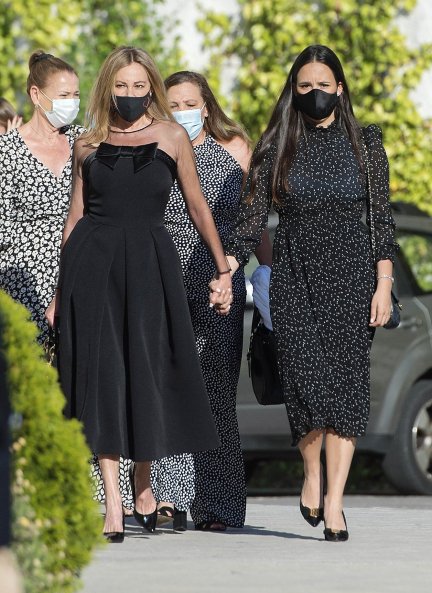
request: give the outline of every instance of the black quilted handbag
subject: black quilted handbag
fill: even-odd
[[[275,405],[284,403],[283,398],[283,393],[277,366],[277,353],[275,336],[273,332],[265,327],[260,316],[258,309],[254,308],[249,349],[247,356],[250,376],[254,393],[259,404],[264,405]]]

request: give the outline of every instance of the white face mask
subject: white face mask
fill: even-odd
[[[56,128],[60,128],[71,124],[77,116],[79,111],[80,99],[77,98],[73,99],[51,99],[42,91],[40,91],[48,100],[52,102],[52,111],[45,111],[39,103],[39,106],[43,111],[49,122]]]
[[[200,109],[193,109],[178,111],[174,111],[173,115],[176,121],[184,127],[188,133],[191,141],[198,137],[204,125],[204,121],[201,117],[202,111],[205,107],[205,103]]]

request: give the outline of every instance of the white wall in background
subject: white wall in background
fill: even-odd
[[[195,25],[197,20],[200,19],[205,11],[211,10],[232,15],[237,13],[239,9],[236,0],[165,0],[165,5],[161,9],[162,14],[167,13],[179,22],[177,32],[180,36],[180,45],[186,59],[188,66],[191,70],[201,71],[207,65],[209,57],[209,53],[202,50],[202,36],[197,30]]]
[[[432,43],[432,0],[417,0],[417,4],[414,10],[406,17],[400,17],[397,21],[402,32],[406,35],[409,46],[416,48],[423,43]],[[412,97],[423,117],[432,117],[432,69],[423,74],[421,82],[418,88],[413,90]]]

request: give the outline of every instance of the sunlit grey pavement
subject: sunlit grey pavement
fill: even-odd
[[[243,530],[230,530],[223,534],[194,531],[192,523],[188,532],[179,534],[160,528],[153,534],[145,535],[132,518],[127,520],[126,535],[124,544],[110,545],[97,552],[92,563],[83,573],[84,593],[214,593],[283,593],[409,593],[432,590],[432,497],[417,497],[361,496],[347,496],[345,510],[350,536],[348,543],[331,543],[323,541],[323,524],[312,529],[298,513],[298,498],[249,498],[246,526]]]

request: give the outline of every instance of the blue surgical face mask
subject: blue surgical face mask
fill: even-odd
[[[174,111],[173,115],[176,121],[185,128],[189,136],[191,141],[198,137],[203,128],[204,121],[201,117],[202,111],[206,103],[199,109],[193,109],[178,111]]]

